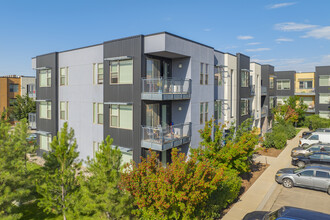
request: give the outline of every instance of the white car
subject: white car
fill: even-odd
[[[299,144],[301,147],[305,147],[312,144],[319,143],[330,143],[330,132],[313,132],[305,137],[300,139]]]

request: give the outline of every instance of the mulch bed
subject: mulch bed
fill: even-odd
[[[265,148],[261,148],[255,153],[263,156],[267,156],[276,157],[283,151],[283,149],[267,148],[269,149]]]
[[[238,198],[231,204],[225,209],[223,210],[221,214],[221,219],[226,213],[230,212],[229,211],[236,202],[239,201],[242,196],[253,184],[261,175],[267,168],[269,165],[270,164],[255,163],[251,165],[251,172],[240,175],[242,179],[242,185],[239,194]]]

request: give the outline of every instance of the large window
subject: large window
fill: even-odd
[[[39,137],[40,149],[47,151],[51,150],[50,149],[50,143],[52,142],[52,138],[51,135],[41,135],[40,133]]]
[[[277,80],[277,90],[290,90],[290,80]]]
[[[249,104],[248,99],[241,99],[240,103],[241,115],[242,116],[247,115],[248,113]]]
[[[330,104],[330,93],[320,93],[319,96],[319,103],[322,104]]]
[[[272,89],[274,88],[274,79],[275,78],[271,77],[269,79],[270,86],[269,84],[271,90]]]
[[[249,79],[249,72],[245,71],[241,71],[241,87],[248,87]]]
[[[330,86],[330,75],[320,75],[319,80],[319,86]]]
[[[112,61],[110,63],[110,84],[133,84],[133,61],[131,58],[130,60],[126,60]]]
[[[94,63],[93,66],[93,83],[96,84],[103,84],[103,63]]]
[[[18,92],[19,86],[18,84],[10,84],[9,87],[9,92]]]
[[[215,81],[215,85],[220,85],[218,86],[222,85],[223,77],[223,69],[221,67],[217,66],[214,68]]]
[[[42,101],[41,103],[40,101],[39,108],[39,118],[46,119],[51,119],[51,102]]]
[[[208,119],[208,102],[206,102],[205,105],[205,119],[203,120],[207,121]]]
[[[110,127],[112,127],[126,129],[132,130],[133,128],[133,106],[131,105],[121,105],[114,104],[110,105]]]
[[[68,67],[63,67],[61,68],[60,69],[60,86],[68,85]]]
[[[208,75],[209,77],[208,72],[208,64],[205,64],[205,85],[209,84],[208,83]]]
[[[319,111],[319,116],[322,118],[330,119],[330,111]]]
[[[216,120],[221,119],[222,111],[222,101],[215,101],[214,112],[214,119]]]
[[[202,62],[200,65],[200,84],[203,85],[204,79],[203,78],[204,74],[203,73],[204,69],[204,65]]]
[[[98,124],[103,124],[103,103],[93,103],[93,123]]]
[[[68,120],[68,102],[61,101],[60,104],[60,119],[63,120]]]
[[[50,87],[51,85],[51,70],[49,69],[43,69],[45,70],[40,70],[39,75],[39,87]]]
[[[200,103],[200,124],[203,124],[203,119],[204,109],[203,111],[204,107],[204,103]]]
[[[313,87],[313,81],[311,80],[302,80],[304,81],[299,81],[299,89],[312,89]]]
[[[274,108],[274,97],[269,97],[269,107],[270,109]]]

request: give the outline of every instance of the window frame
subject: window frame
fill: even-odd
[[[104,80],[104,64],[102,63],[93,63],[93,84],[95,85],[99,85],[103,84]],[[99,72],[101,72],[100,69],[102,69],[102,73]],[[99,67],[102,65],[102,68]]]
[[[9,86],[9,92],[14,92],[12,93],[19,92],[19,84],[13,83],[12,82]]]
[[[270,89],[274,89],[274,84],[275,86],[274,81],[275,83],[274,77],[270,77],[269,80],[269,87]]]
[[[300,79],[302,80],[298,80],[299,88],[300,89],[313,89],[313,79],[302,79],[304,80]],[[308,87],[308,83],[310,82],[311,83],[311,87]]]
[[[62,67],[60,68],[60,72],[59,76],[60,74],[59,78],[60,76],[59,82],[60,86],[64,86],[68,85],[68,67]],[[64,70],[64,75],[62,75],[62,70]],[[63,83],[62,81],[63,79]]]
[[[39,118],[42,119],[46,119],[50,120],[53,118],[51,117],[52,111],[52,102],[50,101],[41,101],[43,102],[39,102]],[[40,106],[42,103],[46,103],[46,118],[41,117],[40,110],[41,106]]]
[[[201,102],[200,105],[200,124],[203,124],[204,108],[204,102]]]
[[[205,85],[208,85],[208,76],[209,78],[208,70],[208,66],[210,65],[206,64],[205,65]]]
[[[249,114],[249,100],[247,99],[241,99],[240,102],[240,109],[241,111],[240,116],[245,116]],[[243,110],[243,106],[244,106],[242,103],[244,102],[245,103],[245,107]]]
[[[330,104],[330,93],[319,93],[319,104]],[[321,95],[322,97],[325,96],[325,98],[328,97],[328,102],[323,102],[323,98],[321,103]]]
[[[109,84],[112,85],[133,85],[134,83],[134,60],[131,58],[129,59],[113,60],[109,62],[109,76],[110,76],[109,80]],[[131,61],[132,66],[132,70],[131,83],[120,83],[120,62]],[[112,72],[112,67],[111,69],[112,63],[117,63],[117,71],[115,72]],[[112,82],[112,77],[116,72],[117,77],[117,82],[115,83]]]
[[[98,103],[94,102],[93,105],[93,124],[97,124],[102,125],[104,122],[104,108],[103,103]],[[100,113],[100,109],[102,108],[102,113]],[[102,121],[100,120],[100,116],[102,116]],[[99,107],[102,106],[101,108]]]
[[[133,130],[134,126],[134,109],[132,104],[110,104],[109,109],[109,127],[113,128],[129,130]],[[132,126],[131,128],[127,128],[121,127],[120,123],[121,111],[120,107],[122,106],[131,106],[132,122]],[[115,116],[112,111],[113,111],[112,106],[117,106],[117,113]],[[116,125],[112,125],[113,120],[111,119],[114,117],[118,118],[117,119],[117,121]]]
[[[250,75],[248,71],[242,70],[241,71],[241,87],[244,88],[248,88],[249,86],[249,80],[250,76],[249,78]],[[244,81],[243,75],[245,75],[245,79]]]
[[[208,122],[208,113],[209,107],[208,102],[203,103],[205,104],[204,109],[205,120],[204,118],[205,123],[207,120]]]
[[[51,71],[52,73],[51,69],[43,69],[39,71],[39,87],[51,87],[51,73],[52,75]],[[40,79],[41,77],[40,76],[41,74],[45,74],[46,76],[46,85],[41,85],[40,83]]]
[[[214,119],[217,120],[221,119],[222,115],[222,102],[221,100],[217,100],[216,102],[215,100],[214,111]]]
[[[290,90],[291,88],[291,80],[289,79],[279,79],[275,82],[277,83],[277,90]],[[284,81],[289,81],[289,88],[285,89],[281,88],[282,89],[279,89],[279,85],[281,85],[282,88],[282,83],[279,83]]]
[[[321,87],[326,86],[330,86],[330,75],[319,75],[319,86],[323,86]],[[328,84],[326,85],[321,85],[321,78],[324,77],[328,78]]]
[[[50,145],[52,141],[52,137],[51,134],[44,135],[40,134],[39,135],[39,144],[41,140],[40,141],[41,138],[40,137],[42,136],[46,137],[47,147],[47,149],[41,148],[41,146],[38,147],[42,150],[49,151],[50,151]]]
[[[68,102],[66,101],[60,101],[60,116],[60,120],[68,120]],[[62,110],[62,106],[61,104],[64,103],[64,108],[66,109]],[[62,112],[64,112],[64,119],[62,116]]]
[[[200,63],[200,85],[203,85],[204,81],[204,72],[203,74],[204,67],[204,63]]]

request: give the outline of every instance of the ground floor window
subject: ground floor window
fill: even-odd
[[[330,119],[330,111],[321,111],[320,110],[319,115],[321,118],[325,118]]]
[[[50,143],[52,142],[52,138],[51,135],[41,135],[40,133],[39,137],[39,141],[40,149],[47,151],[50,151]]]
[[[241,99],[240,104],[241,112],[241,116],[247,115],[248,113],[248,111],[249,103],[247,99]]]

